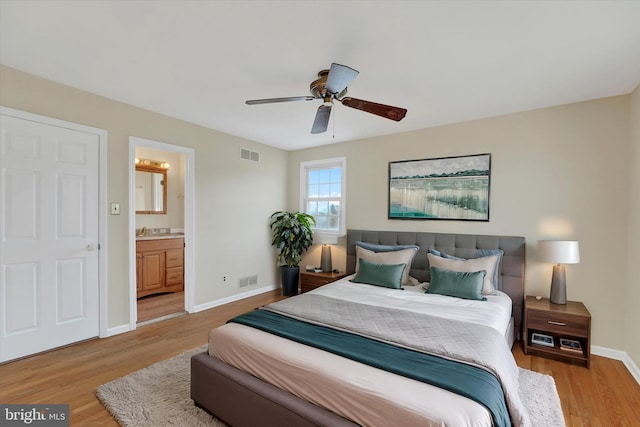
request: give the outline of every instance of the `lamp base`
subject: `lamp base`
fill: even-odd
[[[325,272],[330,272],[332,271],[331,248],[330,246],[326,244],[322,246],[321,259],[320,269]]]
[[[566,294],[566,284],[565,265],[558,264],[553,266],[553,272],[550,293],[550,302],[554,304],[559,304],[563,305],[567,303]]]

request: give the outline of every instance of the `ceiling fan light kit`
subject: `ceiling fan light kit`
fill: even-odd
[[[359,72],[347,66],[333,63],[329,70],[321,70],[318,74],[318,79],[310,84],[311,96],[304,96],[248,100],[245,104],[252,105],[296,101],[308,101],[316,99],[322,99],[323,103],[318,109],[310,133],[315,134],[326,132],[334,100],[341,102],[345,106],[356,109],[395,121],[400,121],[406,116],[406,109],[349,97],[345,97],[348,84],[356,78]]]

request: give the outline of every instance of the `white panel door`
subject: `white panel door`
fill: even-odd
[[[97,336],[99,332],[98,210],[99,190],[99,139],[98,135],[0,114],[1,141],[0,149],[0,362],[13,359]]]

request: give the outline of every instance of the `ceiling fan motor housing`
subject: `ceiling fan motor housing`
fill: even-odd
[[[318,79],[314,81],[310,84],[310,93],[316,98],[323,99],[327,102],[330,102],[325,98],[329,97],[332,99],[339,99],[343,97],[347,92],[347,88],[337,94],[327,93],[326,86],[327,78],[330,70],[326,69],[322,70],[318,73]]]

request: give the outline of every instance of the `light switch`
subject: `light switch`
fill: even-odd
[[[116,202],[112,202],[111,205],[111,215],[120,215],[120,204]]]

